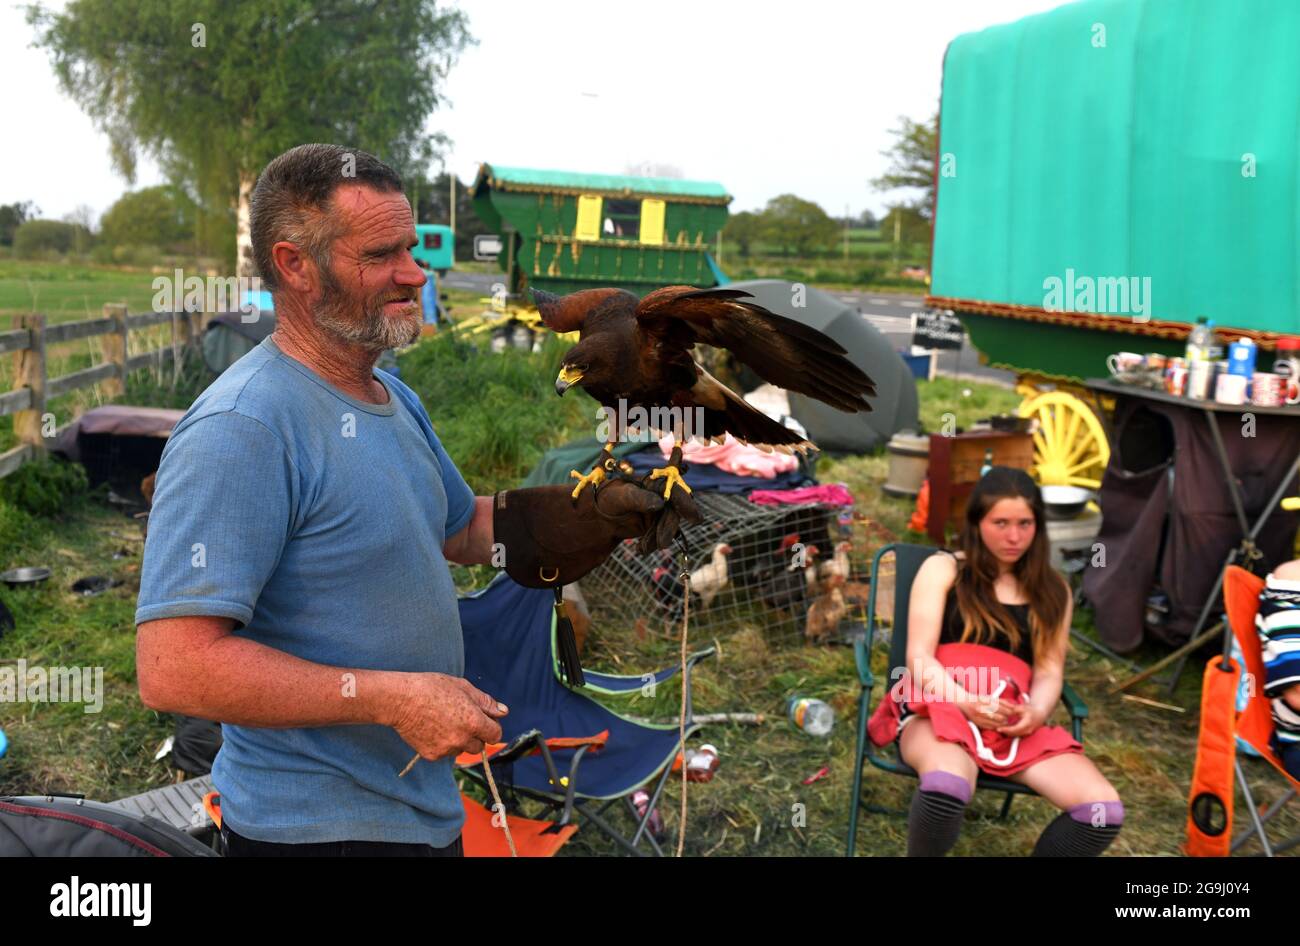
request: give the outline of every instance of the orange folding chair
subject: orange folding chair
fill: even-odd
[[[543,755],[559,786],[568,792],[560,822],[527,818],[515,813],[495,812],[462,793],[461,798],[467,819],[461,832],[465,857],[510,857],[511,853],[501,820],[503,815],[519,857],[551,857],[578,831],[578,825],[570,822],[572,814],[572,785],[569,777],[558,774],[550,757],[551,750],[577,750],[578,757],[587,752],[598,752],[608,741],[608,731],[588,737],[567,737],[544,739],[538,731],[533,730],[518,737],[509,744],[495,743],[486,747],[489,761],[505,765],[525,756]],[[202,799],[203,809],[219,832],[222,822],[220,794],[212,789]],[[462,754],[455,759],[458,768],[471,769],[483,766],[481,755]]]
[[[561,774],[551,753],[557,750],[576,750],[573,771],[584,753],[600,751],[608,742],[608,730],[589,737],[545,737],[535,728],[518,736],[509,743],[493,743],[486,747],[489,765],[507,766],[523,757],[540,755],[550,776],[550,782],[564,797],[558,821],[531,819],[510,810],[510,803],[503,800],[506,811],[497,813],[461,793],[466,815],[462,836],[465,857],[510,857],[511,853],[502,823],[503,816],[519,857],[551,857],[578,831],[578,825],[572,822],[575,781],[570,775]],[[456,766],[486,783],[482,755],[462,754],[456,758]]]
[[[1228,856],[1256,835],[1268,857],[1300,845],[1300,834],[1276,844],[1270,841],[1264,826],[1300,791],[1300,781],[1288,774],[1270,744],[1274,724],[1268,698],[1263,694],[1264,668],[1256,622],[1260,592],[1266,580],[1232,564],[1224,573],[1224,597],[1228,628],[1225,634],[1234,634],[1245,663],[1245,671],[1257,685],[1249,688],[1246,708],[1238,713],[1236,706],[1243,669],[1228,654],[1231,638],[1225,638],[1224,654],[1210,659],[1204,672],[1197,756],[1189,798],[1186,853],[1192,856]],[[1252,747],[1289,782],[1289,790],[1262,815],[1257,807],[1236,754],[1238,736]],[[1252,824],[1250,828],[1233,839],[1234,774],[1245,798]]]

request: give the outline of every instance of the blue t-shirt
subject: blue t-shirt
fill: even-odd
[[[269,336],[205,390],[177,424],[162,454],[144,554],[136,623],[187,615],[225,616],[239,623],[234,633],[310,661],[347,668],[463,674],[463,644],[455,589],[442,550],[445,541],[470,523],[475,496],[439,443],[417,394],[382,370],[373,373],[390,394],[387,405],[368,404],[345,395],[306,366],[284,354]],[[276,730],[223,724],[224,743],[213,766],[213,783],[222,796],[223,816],[237,833],[258,840],[292,843],[361,840],[449,845],[457,838],[465,818],[449,759],[419,762],[403,779],[397,776],[415,752],[392,728],[375,724]]]

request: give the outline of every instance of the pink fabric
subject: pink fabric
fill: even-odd
[[[749,494],[749,501],[760,504],[783,504],[823,503],[848,506],[853,505],[854,500],[849,490],[843,484],[825,484],[816,486],[784,490],[755,490]]]
[[[919,685],[905,668],[902,676],[888,691],[868,723],[868,733],[874,744],[883,746],[896,739],[903,704],[914,714],[929,717],[936,736],[941,740],[961,744],[983,772],[1003,776],[1015,773],[1054,755],[1082,751],[1082,746],[1062,727],[1044,725],[1020,740],[1011,764],[1001,765],[979,758],[974,736],[967,718],[956,705],[937,698],[923,699]],[[1032,669],[1024,661],[1005,651],[984,645],[966,644],[944,644],[936,648],[935,657],[969,691],[971,678],[984,679],[992,685],[994,678],[1008,681],[1009,687],[1000,695],[1014,703],[1020,702],[1020,694],[1031,692]],[[980,731],[983,745],[1000,760],[1008,757],[1013,739],[992,729]],[[978,696],[991,695],[981,687]],[[983,676],[978,673],[981,667],[987,671]]]
[[[724,471],[737,475],[771,479],[780,473],[796,469],[799,464],[797,457],[778,452],[766,453],[755,447],[742,444],[728,433],[723,444],[711,445],[692,440],[683,444],[683,459],[690,463],[712,465]],[[665,459],[670,456],[675,440],[670,433],[659,441],[660,449]]]

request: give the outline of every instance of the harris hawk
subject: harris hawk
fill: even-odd
[[[586,485],[598,486],[615,463],[611,450],[622,435],[622,422],[633,408],[642,408],[651,417],[686,418],[686,423],[673,431],[677,442],[667,467],[653,469],[650,478],[666,478],[664,497],[669,499],[674,484],[690,492],[680,474],[682,436],[721,443],[727,435],[768,452],[804,452],[817,446],[758,410],[708,372],[693,356],[693,346],[702,344],[726,350],[770,384],[815,398],[848,414],[872,410],[865,397],[877,394],[873,381],[846,358],[847,350],[823,333],[796,320],[779,315],[750,300],[753,294],[739,289],[668,286],[640,298],[618,288],[587,289],[560,297],[534,288],[531,292],[543,322],[556,333],[579,332],[579,342],[564,355],[555,387],[559,395],[578,385],[606,409],[606,416],[618,418],[596,467],[589,474],[570,473],[579,480],[571,495],[576,499]]]

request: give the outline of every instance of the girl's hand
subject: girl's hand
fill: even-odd
[[[997,732],[1010,737],[1025,737],[1030,735],[1046,722],[1047,713],[1029,703],[1015,708],[1019,713],[1019,717],[1009,724],[997,727]]]
[[[1004,699],[990,700],[986,698],[973,697],[958,704],[964,715],[980,729],[1001,731],[999,728],[1009,723],[1014,717],[1018,709],[1016,705]]]

